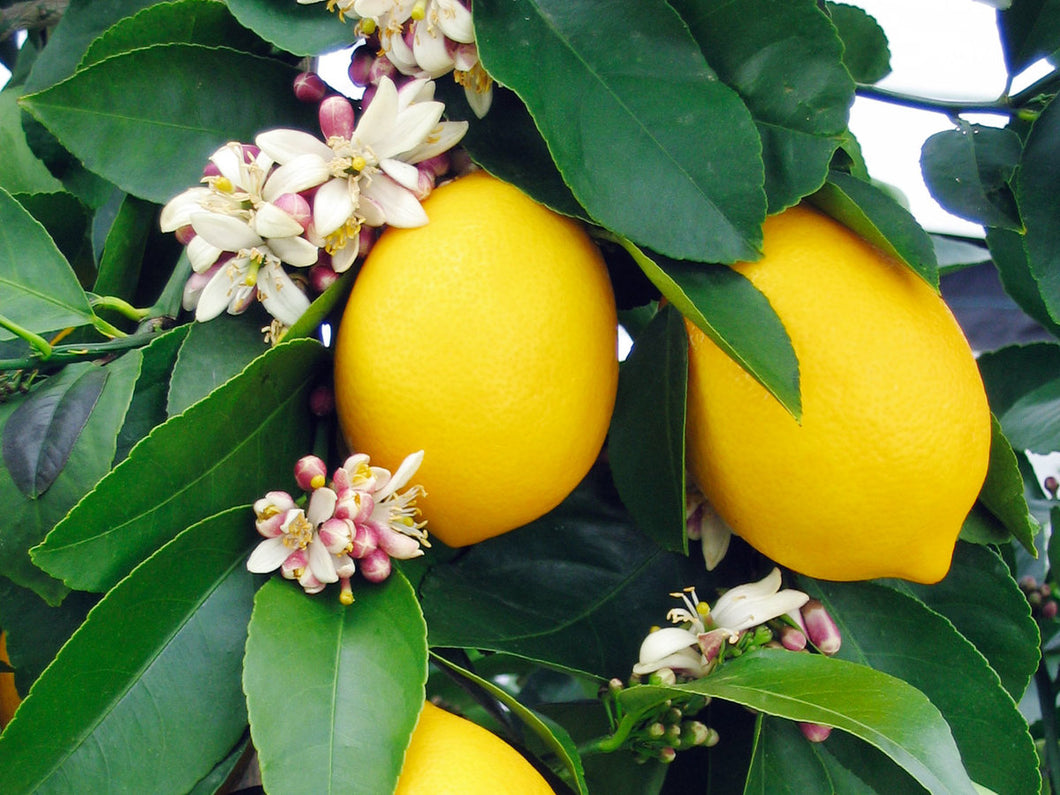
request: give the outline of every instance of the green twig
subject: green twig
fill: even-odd
[[[998,113],[1008,115],[1014,113],[1017,109],[1009,98],[1002,97],[992,101],[975,102],[943,100],[911,95],[866,84],[857,84],[856,91],[858,96],[875,99],[914,109],[938,112],[951,117],[962,113]]]
[[[93,315],[92,323],[95,329],[105,336],[112,339],[125,338],[127,334],[100,317]]]
[[[1050,783],[1050,788],[1053,793],[1060,793],[1060,748],[1056,716],[1056,695],[1053,682],[1048,671],[1046,660],[1043,656],[1035,673],[1035,680],[1041,714],[1043,730],[1046,774]]]
[[[617,750],[622,747],[637,724],[639,716],[628,714],[623,717],[614,733],[588,741],[578,746],[578,755],[584,755],[600,753],[609,753]]]
[[[4,316],[0,314],[0,327],[2,327],[24,340],[37,351],[40,359],[48,359],[53,353],[53,347],[41,336],[25,328]]]
[[[150,313],[150,309],[140,309],[133,306],[126,301],[115,296],[101,296],[95,295],[90,298],[90,303],[93,308],[101,308],[110,309],[116,311],[125,317],[138,322],[147,318]]]
[[[55,366],[86,360],[90,360],[129,349],[146,345],[157,336],[157,331],[151,330],[106,341],[101,343],[48,346],[48,354],[33,355],[26,357],[10,359],[0,359],[0,372],[40,368],[44,364]],[[4,319],[0,316],[0,325],[4,325]],[[40,337],[45,346],[49,344]]]

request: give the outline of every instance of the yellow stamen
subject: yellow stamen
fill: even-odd
[[[318,474],[312,478],[310,484],[313,489],[320,488],[324,486],[326,482],[326,477],[322,474]]]
[[[425,0],[417,0],[414,6],[411,14],[411,18],[418,21],[425,19],[425,8],[426,4]]]

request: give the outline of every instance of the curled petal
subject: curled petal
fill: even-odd
[[[297,236],[270,238],[269,247],[280,260],[296,267],[309,267],[315,264],[319,258],[319,251],[318,247],[303,237]]]
[[[332,517],[338,499],[335,491],[326,487],[321,487],[313,491],[308,505],[307,518],[312,525],[317,526]]]
[[[491,107],[493,95],[492,84],[482,91],[480,91],[471,86],[465,86],[465,98],[478,119],[483,119]]]
[[[439,30],[421,22],[416,25],[413,41],[413,54],[419,66],[432,78],[436,78],[446,74],[454,68],[454,60],[447,44],[445,36]]]
[[[401,186],[410,191],[414,192],[419,189],[419,171],[415,166],[397,159],[389,158],[380,161],[379,167],[390,177]]]
[[[297,130],[280,128],[261,133],[256,136],[255,141],[260,148],[279,164],[284,165],[302,154],[314,154],[326,162],[333,156],[331,149],[325,143],[309,133]]]
[[[428,223],[428,218],[420,203],[413,193],[403,187],[384,174],[377,174],[370,184],[362,193],[362,200],[366,199],[378,207],[385,219],[385,223],[395,227],[406,228],[422,226]],[[365,218],[369,213],[364,212]]]
[[[202,211],[201,202],[211,194],[209,188],[201,187],[193,187],[176,196],[163,206],[160,216],[160,229],[164,232],[171,232],[190,224],[191,213]]]
[[[331,267],[336,274],[340,274],[346,272],[351,267],[358,257],[360,246],[360,236],[357,235],[348,240],[345,246],[333,252]]]
[[[458,0],[433,0],[430,16],[430,20],[433,24],[437,25],[445,36],[457,42],[470,43],[474,42],[474,33],[471,10]]]
[[[718,601],[710,613],[715,625],[733,632],[737,632],[763,623],[804,605],[809,598],[807,594],[789,589],[778,591],[781,581],[780,569],[774,568],[766,577],[757,582],[739,586],[727,591]]]
[[[258,295],[267,312],[286,326],[293,326],[310,305],[309,299],[290,278],[278,263],[270,263],[262,267],[257,282]]]
[[[213,267],[222,254],[222,249],[213,245],[197,234],[187,245],[186,251],[193,270],[197,273],[203,273]]]
[[[285,546],[282,536],[264,539],[254,549],[247,562],[247,569],[253,573],[263,574],[273,571],[281,566],[292,550]]]
[[[468,130],[469,124],[465,120],[456,122],[441,122],[416,146],[402,153],[399,158],[410,164],[416,164],[437,156],[449,150],[459,142]]]
[[[196,321],[205,322],[218,316],[232,305],[234,301],[241,299],[247,289],[254,288],[245,284],[245,277],[247,273],[248,257],[237,257],[224,264],[202,290],[196,309]]]
[[[389,476],[383,485],[374,496],[376,500],[383,500],[407,484],[422,463],[425,451],[421,450],[406,456],[393,476]]]
[[[639,664],[648,665],[683,649],[689,649],[697,645],[697,636],[691,632],[679,627],[664,627],[648,634],[642,642],[639,653]]]
[[[424,554],[418,541],[414,538],[396,531],[389,527],[380,525],[376,527],[378,534],[378,544],[390,557],[402,560],[414,558]]]

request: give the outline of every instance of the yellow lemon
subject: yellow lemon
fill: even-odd
[[[423,204],[430,223],[415,229],[389,229],[381,235],[357,276],[337,334],[334,375],[337,412],[350,449],[370,455],[373,464],[394,470],[407,454],[423,449],[426,455],[414,479],[428,494],[419,503],[430,532],[450,546],[462,546],[504,533],[534,520],[559,504],[587,473],[602,447],[613,407],[617,383],[617,321],[612,287],[599,251],[580,225],[543,207],[512,186],[480,171],[439,187]]]
[[[21,699],[15,687],[14,680],[14,674],[9,672],[0,672],[0,730],[4,727],[10,720],[20,703]],[[7,654],[6,645],[6,634],[0,631],[0,661],[10,666],[10,661]]]
[[[690,472],[723,519],[756,549],[783,565],[818,578],[845,581],[894,576],[924,583],[937,582],[948,571],[956,538],[984,480],[989,458],[991,420],[984,389],[972,352],[946,304],[920,278],[834,220],[802,205],[765,221],[763,258],[734,266],[767,297],[786,328],[799,361],[803,410],[801,424],[703,334],[689,324],[688,452]]]
[[[542,776],[521,754],[495,735],[475,723],[448,712],[426,701],[405,756],[395,795],[546,795],[552,795],[553,791]]]

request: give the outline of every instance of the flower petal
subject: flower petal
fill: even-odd
[[[279,128],[260,133],[255,138],[256,145],[274,160],[282,165],[303,154],[314,154],[326,161],[332,157],[332,153],[327,144],[311,134],[303,131],[283,128]]]
[[[222,253],[222,249],[209,243],[197,234],[186,246],[186,251],[193,270],[197,273],[202,273],[208,270],[215,264]]]
[[[428,223],[428,218],[420,203],[414,194],[404,188],[384,174],[377,174],[367,188],[362,191],[362,200],[368,198],[377,205],[384,215],[386,223],[392,226],[406,228],[422,226]]]
[[[314,265],[319,258],[319,250],[317,246],[302,237],[283,237],[281,238],[270,238],[268,242],[270,248],[276,256],[284,262],[296,267],[308,267]]]
[[[400,185],[410,191],[416,191],[419,186],[419,171],[415,166],[397,159],[387,158],[380,161],[379,167],[389,176]]]
[[[237,251],[263,245],[263,239],[253,231],[247,222],[235,217],[209,212],[200,212],[191,215],[191,223],[197,235],[201,236],[208,242],[226,251]]]
[[[192,187],[177,195],[164,205],[160,214],[160,228],[162,232],[172,232],[189,224],[191,214],[202,211],[201,201],[210,195],[210,189],[203,187]]]
[[[327,159],[315,153],[300,154],[277,168],[269,177],[262,190],[262,197],[267,201],[273,201],[285,193],[300,193],[327,181],[331,176],[328,164],[330,160],[330,150]]]
[[[420,450],[407,456],[399,466],[398,470],[389,479],[377,493],[373,495],[376,500],[383,500],[405,485],[417,471],[424,458],[424,451]]]
[[[196,321],[205,322],[218,316],[228,308],[235,292],[238,282],[242,281],[247,271],[248,258],[242,257],[231,260],[223,266],[219,270],[203,289],[196,308]]]
[[[335,491],[326,487],[321,487],[313,491],[309,501],[307,516],[308,521],[315,526],[319,525],[332,516],[338,499]]]
[[[308,547],[309,566],[314,577],[321,583],[329,583],[336,582],[338,578],[335,566],[334,557],[329,553],[321,540],[315,534]]]
[[[313,201],[313,225],[317,234],[323,237],[327,237],[345,224],[356,210],[350,191],[348,180],[341,178],[336,178],[324,183],[317,191]]]
[[[252,572],[262,574],[273,571],[281,566],[292,550],[285,546],[283,536],[278,536],[263,540],[255,547],[247,561],[247,569]]]
[[[257,285],[258,294],[266,311],[276,319],[288,326],[292,326],[304,313],[310,305],[309,299],[290,278],[279,264],[270,263],[263,266],[258,276]],[[318,488],[313,494],[322,490]]]
[[[263,238],[284,238],[299,235],[304,231],[302,225],[290,215],[272,203],[265,203],[260,206],[255,214],[251,225],[254,232]]]

